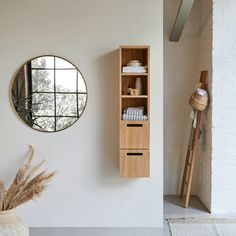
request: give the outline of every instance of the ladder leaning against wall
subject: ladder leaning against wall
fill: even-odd
[[[202,113],[204,111],[197,111],[196,109],[196,125],[193,123],[195,122],[193,119],[190,134],[190,136],[188,144],[186,157],[184,170],[181,188],[180,194],[180,198],[182,198],[185,196],[184,206],[186,209],[189,205],[189,201],[191,190],[193,174],[195,161],[196,157],[196,153],[198,146],[201,133],[201,129]],[[206,90],[207,88],[207,76],[208,72],[206,71],[202,71],[201,74],[199,83],[198,88],[200,88]]]

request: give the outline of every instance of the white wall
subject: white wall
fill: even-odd
[[[212,111],[211,100],[210,98],[208,108],[203,114],[202,124],[201,143],[197,158],[199,165],[199,172],[197,190],[197,194],[201,200],[204,205],[211,211],[211,169],[212,139],[211,133],[212,121]],[[208,70],[208,91],[211,99],[212,97],[212,36],[212,0],[200,0],[200,20],[199,39],[200,49],[199,53],[200,58],[199,71],[204,70]]]
[[[236,154],[235,150],[236,144],[236,127],[235,123],[236,117],[236,94],[235,90],[236,86],[236,82],[235,78],[236,74],[235,60],[236,56],[236,48],[235,44],[236,38],[235,28],[236,20],[236,1],[232,0],[213,0],[213,69],[212,92],[212,198],[211,209],[213,213],[236,213],[236,193],[235,189],[236,183]]]
[[[164,189],[166,194],[174,194],[178,186],[178,175],[181,162],[180,154],[183,150],[182,145],[186,143],[186,140],[178,138],[181,134],[185,136],[187,129],[183,127],[183,121],[187,110],[181,109],[180,104],[185,102],[185,94],[187,100],[187,88],[185,93],[179,87],[184,83],[190,82],[184,74],[191,70],[196,71],[191,58],[199,57],[197,72],[207,69],[209,73],[208,80],[208,89],[210,96],[210,103],[208,109],[204,114],[201,141],[197,159],[198,167],[195,178],[198,182],[195,182],[193,193],[196,193],[204,204],[212,213],[225,214],[236,213],[236,193],[235,189],[236,181],[236,155],[235,151],[236,143],[236,128],[235,124],[236,116],[236,95],[235,91],[236,85],[236,69],[235,65],[236,51],[235,41],[236,41],[235,27],[236,21],[236,1],[232,0],[199,0],[194,3],[199,10],[198,23],[199,21],[199,32],[196,36],[199,40],[199,52],[193,51],[193,44],[189,47],[182,41],[183,48],[180,43],[173,45],[165,38],[164,49],[165,55],[164,64],[164,85],[165,111],[164,115],[165,123],[165,144],[164,148],[165,152],[164,160],[165,166],[165,182]],[[172,25],[172,17],[176,15],[176,6],[179,1],[169,0],[165,2],[165,20],[167,19],[165,29]],[[165,36],[167,37],[170,32],[165,30]],[[187,25],[191,25],[191,15],[190,20]],[[178,96],[182,92],[184,96]]]
[[[180,184],[181,184],[185,158],[186,156],[187,147],[191,124],[191,121],[189,117],[191,109],[188,103],[189,98],[195,87],[199,79],[199,42],[198,38],[199,28],[200,6],[197,0],[194,5],[180,40],[179,42],[170,42],[169,38],[181,0],[165,0],[164,3],[164,194],[169,195],[179,194]],[[196,194],[197,185],[198,169],[196,165],[194,180],[192,189],[192,193]]]
[[[201,70],[207,70],[209,74],[208,77],[208,88],[211,98],[212,68],[212,0],[199,0],[195,2],[179,43],[174,43],[168,42],[168,36],[173,25],[180,1],[169,0],[165,2],[165,17],[166,23],[164,28],[164,32],[166,37],[164,43],[164,112],[165,129],[164,148],[164,194],[179,194],[179,190],[183,171],[187,145],[189,136],[190,128],[189,114],[190,108],[188,104],[188,100],[196,85],[199,80]],[[197,195],[206,207],[211,210],[211,141],[211,129],[212,119],[211,114],[212,108],[210,99],[210,105],[203,116],[201,143],[198,150],[191,194]]]
[[[58,174],[46,193],[42,198],[19,209],[19,214],[24,217],[30,226],[73,226],[94,227],[98,226],[119,227],[151,226],[155,227],[162,226],[162,189],[163,113],[162,69],[163,65],[163,11],[162,0],[103,0],[97,1],[87,0],[15,1],[11,0],[5,1],[1,0],[0,15],[0,61],[2,66],[0,72],[0,112],[1,116],[0,131],[0,157],[1,161],[0,170],[1,178],[8,180],[26,156],[28,142],[36,148],[36,160],[47,158],[47,164],[50,169],[58,169]],[[82,72],[87,83],[89,96],[86,110],[80,120],[70,128],[62,132],[50,134],[41,133],[30,129],[19,120],[11,107],[9,98],[11,81],[15,72],[23,62],[31,58],[43,54],[52,54],[64,57],[76,65]],[[151,45],[151,178],[145,179],[123,179],[119,177],[118,166],[118,59],[116,49],[123,44],[146,44]]]

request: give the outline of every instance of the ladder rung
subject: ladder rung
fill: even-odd
[[[202,115],[201,111],[197,113],[197,123],[196,128],[192,127],[191,128],[188,145],[187,150],[186,158],[184,164],[185,165],[184,169],[184,173],[183,175],[181,188],[180,197],[184,196],[185,189],[186,190],[184,207],[188,207],[189,205],[189,199],[191,191],[194,167],[195,159],[196,159],[197,145],[202,134],[201,125]],[[201,88],[205,88],[207,84],[207,71],[202,71],[201,74],[200,78]]]

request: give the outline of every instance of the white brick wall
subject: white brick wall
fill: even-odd
[[[236,0],[213,0],[213,71],[212,94],[212,192],[211,196],[212,198],[211,209],[213,213],[236,213],[236,122],[236,62]]]

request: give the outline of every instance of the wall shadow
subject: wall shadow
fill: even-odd
[[[101,176],[103,183],[107,183],[112,182],[114,185],[114,180],[119,178],[119,136],[118,138],[119,130],[119,117],[118,119],[119,113],[119,78],[118,71],[119,57],[119,52],[120,51],[116,50],[103,55],[98,59],[99,67],[100,74],[99,75],[101,85],[104,89],[102,90],[106,93],[101,97],[102,108],[101,112],[104,114],[101,126],[103,134],[102,140],[98,140],[101,144],[104,155],[101,160],[99,168],[100,171],[99,176]]]
[[[119,69],[119,50],[115,50],[98,57],[96,62],[98,67],[98,78],[101,79],[99,86],[105,94],[102,94],[99,103],[103,104],[100,106],[101,110],[99,112],[103,113],[102,120],[99,125],[102,131],[102,140],[98,140],[101,145],[101,149],[103,154],[98,167],[100,172],[98,180],[100,185],[114,186],[122,183],[131,184],[138,179],[132,178],[121,178],[119,172]]]

